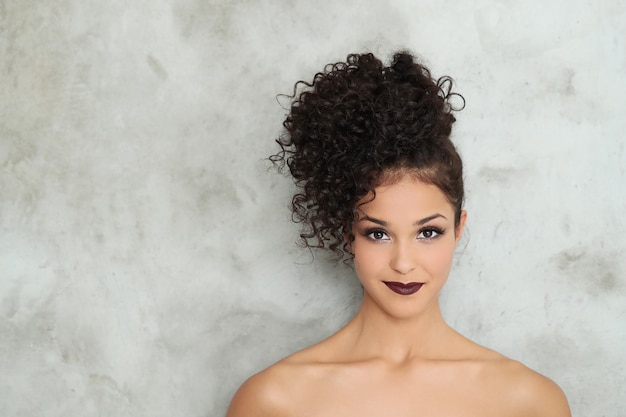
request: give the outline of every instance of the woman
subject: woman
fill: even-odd
[[[450,92],[452,81],[446,77],[437,81],[406,52],[399,52],[387,68],[371,54],[349,55],[346,62],[330,65],[310,83],[299,82],[306,88],[295,97],[285,123],[285,133],[278,141],[282,150],[271,159],[287,165],[301,191],[293,198],[294,217],[306,226],[301,236],[309,247],[326,247],[351,260],[365,293],[357,316],[331,337],[284,359],[246,381],[231,402],[227,417],[280,416],[317,417],[348,416],[352,417],[385,416],[570,417],[566,396],[554,382],[522,365],[463,337],[446,324],[440,311],[438,296],[449,274],[455,248],[462,234],[467,216],[462,207],[464,194],[461,159],[449,138],[453,122],[451,98],[460,96]]]

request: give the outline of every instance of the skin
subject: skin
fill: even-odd
[[[446,324],[440,311],[439,294],[448,277],[456,245],[461,237],[466,218],[464,211],[456,226],[453,207],[439,189],[405,174],[399,181],[378,187],[371,203],[366,195],[356,207],[353,231],[355,239],[351,246],[356,273],[364,289],[364,297],[359,311],[348,324],[326,340],[292,355],[252,377],[242,385],[232,400],[227,417],[279,417],[283,416],[316,417],[392,416],[399,417],[480,417],[571,417],[565,395],[554,382],[519,363],[466,339]],[[415,294],[401,295],[391,291],[384,281],[424,283]]]

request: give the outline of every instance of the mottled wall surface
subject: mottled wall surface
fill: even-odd
[[[264,158],[273,151],[284,113],[274,95],[290,91],[293,82],[352,52],[372,51],[386,57],[394,48],[407,47],[422,55],[436,75],[451,74],[467,101],[453,135],[466,161],[469,218],[468,230],[443,297],[444,316],[463,333],[550,376],[565,388],[575,415],[625,417],[626,351],[626,153],[624,149],[626,89],[626,8],[622,1],[565,1],[521,2],[509,0],[359,2],[180,0],[106,1],[59,0],[55,1],[0,1],[0,416],[221,416],[237,386],[248,376],[290,352],[329,335],[351,316],[358,304],[360,290],[348,266],[337,267],[296,247],[297,230],[286,207],[292,190],[289,180],[272,172]]]

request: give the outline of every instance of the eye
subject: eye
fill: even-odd
[[[365,232],[365,236],[372,240],[377,241],[389,240],[389,237],[386,232],[385,232],[381,230],[369,230]]]
[[[441,229],[433,227],[429,227],[429,228],[422,229],[419,233],[417,237],[419,239],[431,240],[436,238],[444,233],[445,232]]]

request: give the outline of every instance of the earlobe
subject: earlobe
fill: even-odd
[[[349,252],[352,256],[354,254],[353,247],[354,240],[353,238],[352,240],[350,235],[346,230],[345,232],[345,227],[344,230],[344,235],[343,233],[345,247]]]
[[[344,241],[345,249],[349,252],[347,253],[352,254],[354,253],[353,251],[352,242],[349,241],[348,237],[344,235]]]
[[[464,227],[467,219],[467,212],[463,209],[460,214],[459,222],[455,229],[455,238],[457,242],[459,241],[462,236]]]

